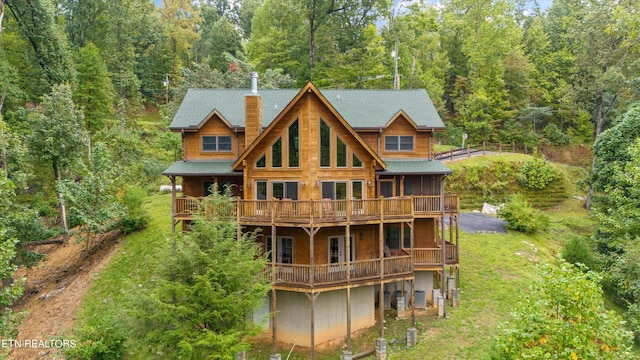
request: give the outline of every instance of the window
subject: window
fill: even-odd
[[[330,128],[321,118],[320,123],[320,166],[325,167],[330,167],[331,163],[330,132]]]
[[[266,154],[263,154],[258,160],[256,163],[256,168],[265,168],[266,166]]]
[[[287,198],[294,200],[298,200],[298,182],[272,182],[272,197],[280,199]]]
[[[299,167],[299,134],[298,121],[297,119],[289,126],[288,133],[288,161],[289,159],[288,166],[291,167]]]
[[[274,167],[282,167],[282,139],[280,136],[272,146],[271,150],[272,150],[271,166]]]
[[[400,226],[395,225],[385,226],[385,244],[392,250],[400,250]]]
[[[342,200],[347,199],[347,182],[339,182],[323,181],[322,184],[322,199]]]
[[[414,147],[414,136],[385,136],[385,151],[413,151]]]
[[[329,241],[328,256],[330,264],[341,263],[346,261],[344,254],[346,249],[345,246],[345,236],[344,235],[340,236],[333,236],[329,237]],[[353,234],[350,238],[350,261],[355,261],[355,243]],[[330,267],[330,271],[332,270]]]
[[[337,163],[337,167],[346,167],[347,165],[347,146],[338,136],[336,139],[336,151]]]
[[[204,191],[204,196],[207,196],[213,193],[214,188],[213,187],[213,181],[209,180],[205,180],[203,183]]]
[[[267,182],[265,181],[256,181],[256,199],[259,200],[267,200]]]
[[[276,237],[276,259],[277,263],[293,264],[293,237]],[[265,250],[268,255],[267,256],[268,261],[272,261],[271,252],[272,254],[272,240],[271,236],[267,236],[265,243]]]
[[[202,151],[221,152],[230,152],[232,147],[231,136],[202,136]]]
[[[359,168],[363,167],[363,164],[359,157],[354,153],[352,155],[352,166],[355,168]]]
[[[352,199],[356,199],[359,200],[363,199],[363,181],[353,181],[352,184],[352,193],[351,195]]]
[[[404,224],[404,248],[411,248],[411,228],[408,224]]]

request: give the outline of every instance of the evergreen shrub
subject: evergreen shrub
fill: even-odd
[[[507,197],[504,208],[500,209],[498,213],[499,217],[507,222],[506,228],[519,231],[526,233],[534,233],[546,229],[549,225],[549,218],[545,214],[530,206],[526,199],[522,195],[518,194]]]

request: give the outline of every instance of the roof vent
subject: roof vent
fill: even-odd
[[[257,94],[258,92],[258,73],[256,72],[252,72],[251,75],[251,93],[253,94]]]

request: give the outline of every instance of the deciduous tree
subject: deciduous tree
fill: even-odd
[[[40,160],[47,163],[52,167],[55,181],[62,180],[63,172],[82,157],[86,143],[86,133],[83,128],[83,115],[81,110],[77,109],[72,99],[72,94],[70,86],[62,84],[54,86],[51,93],[44,96],[41,106],[35,109],[30,115],[33,131],[29,141],[31,151]],[[64,231],[68,231],[65,203],[61,193],[57,192],[60,208],[61,225]]]

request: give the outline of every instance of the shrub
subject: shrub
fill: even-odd
[[[589,246],[583,238],[579,237],[572,237],[564,246],[562,252],[562,256],[568,263],[575,264],[579,263],[585,265],[589,269],[593,270],[595,266],[595,260],[593,255],[590,250]]]
[[[143,228],[147,225],[150,219],[148,212],[144,207],[144,202],[147,195],[146,190],[138,186],[133,186],[128,188],[123,197],[123,204],[125,208],[125,214],[120,221],[118,226],[125,234],[130,233]]]
[[[498,213],[499,217],[507,222],[506,228],[519,231],[526,233],[534,233],[546,229],[549,224],[549,219],[545,214],[530,206],[523,196],[518,194],[519,195],[512,195],[508,197],[504,207]]]
[[[550,123],[543,129],[543,133],[548,140],[555,145],[568,145],[572,139],[560,130],[556,124]]]
[[[624,328],[621,316],[605,309],[602,290],[599,283],[600,275],[591,271],[564,263],[558,267],[548,264],[543,265],[538,268],[540,279],[533,283],[528,292],[524,292],[509,322],[501,325],[491,356],[492,359],[508,360],[513,359],[583,359],[589,360],[612,359],[624,360],[637,358],[632,353],[632,334]]]
[[[97,319],[96,325],[86,325],[80,328],[77,333],[79,338],[75,348],[67,348],[66,353],[69,359],[98,360],[114,360],[121,359],[125,352],[124,343],[127,337],[122,327],[113,315],[107,314]]]
[[[516,179],[519,185],[527,188],[540,190],[546,188],[551,183],[559,178],[560,176],[559,172],[550,165],[543,156],[539,156],[536,149],[533,159],[524,163],[519,171],[516,175]]]

